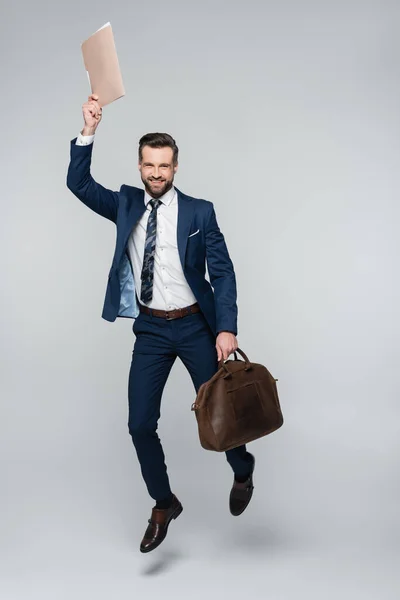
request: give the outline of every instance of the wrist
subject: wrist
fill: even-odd
[[[81,132],[81,135],[85,136],[94,135],[96,130],[96,127],[92,127],[84,126]]]

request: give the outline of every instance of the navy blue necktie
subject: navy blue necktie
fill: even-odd
[[[149,202],[152,206],[152,210],[149,216],[147,224],[143,263],[141,275],[141,293],[140,298],[142,302],[147,303],[151,301],[153,294],[154,255],[155,255],[156,234],[157,228],[157,209],[161,202],[160,200],[152,198]]]

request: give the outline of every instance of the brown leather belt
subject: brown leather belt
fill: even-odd
[[[200,312],[200,307],[197,302],[193,304],[182,308],[173,309],[168,311],[160,309],[155,309],[139,304],[139,311],[157,317],[167,318],[165,319],[169,320],[185,317],[192,313]]]

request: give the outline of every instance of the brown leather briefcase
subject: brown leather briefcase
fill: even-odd
[[[273,432],[280,427],[284,422],[278,396],[276,380],[263,364],[251,363],[244,353],[237,347],[237,351],[245,360],[238,360],[236,351],[234,360],[219,361],[218,370],[211,378],[200,386],[197,393],[196,399],[191,408],[195,413],[201,446],[206,449],[222,452],[249,442]]]

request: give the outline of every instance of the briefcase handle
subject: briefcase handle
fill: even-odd
[[[245,366],[244,365],[244,370],[249,370],[252,368],[249,360],[246,354],[239,348],[237,348],[237,352],[243,357]],[[227,375],[225,376],[229,376],[232,374],[229,368],[222,358],[218,364],[218,368],[222,367],[227,371]],[[234,359],[235,361],[238,360],[236,351],[233,352],[235,358]]]

